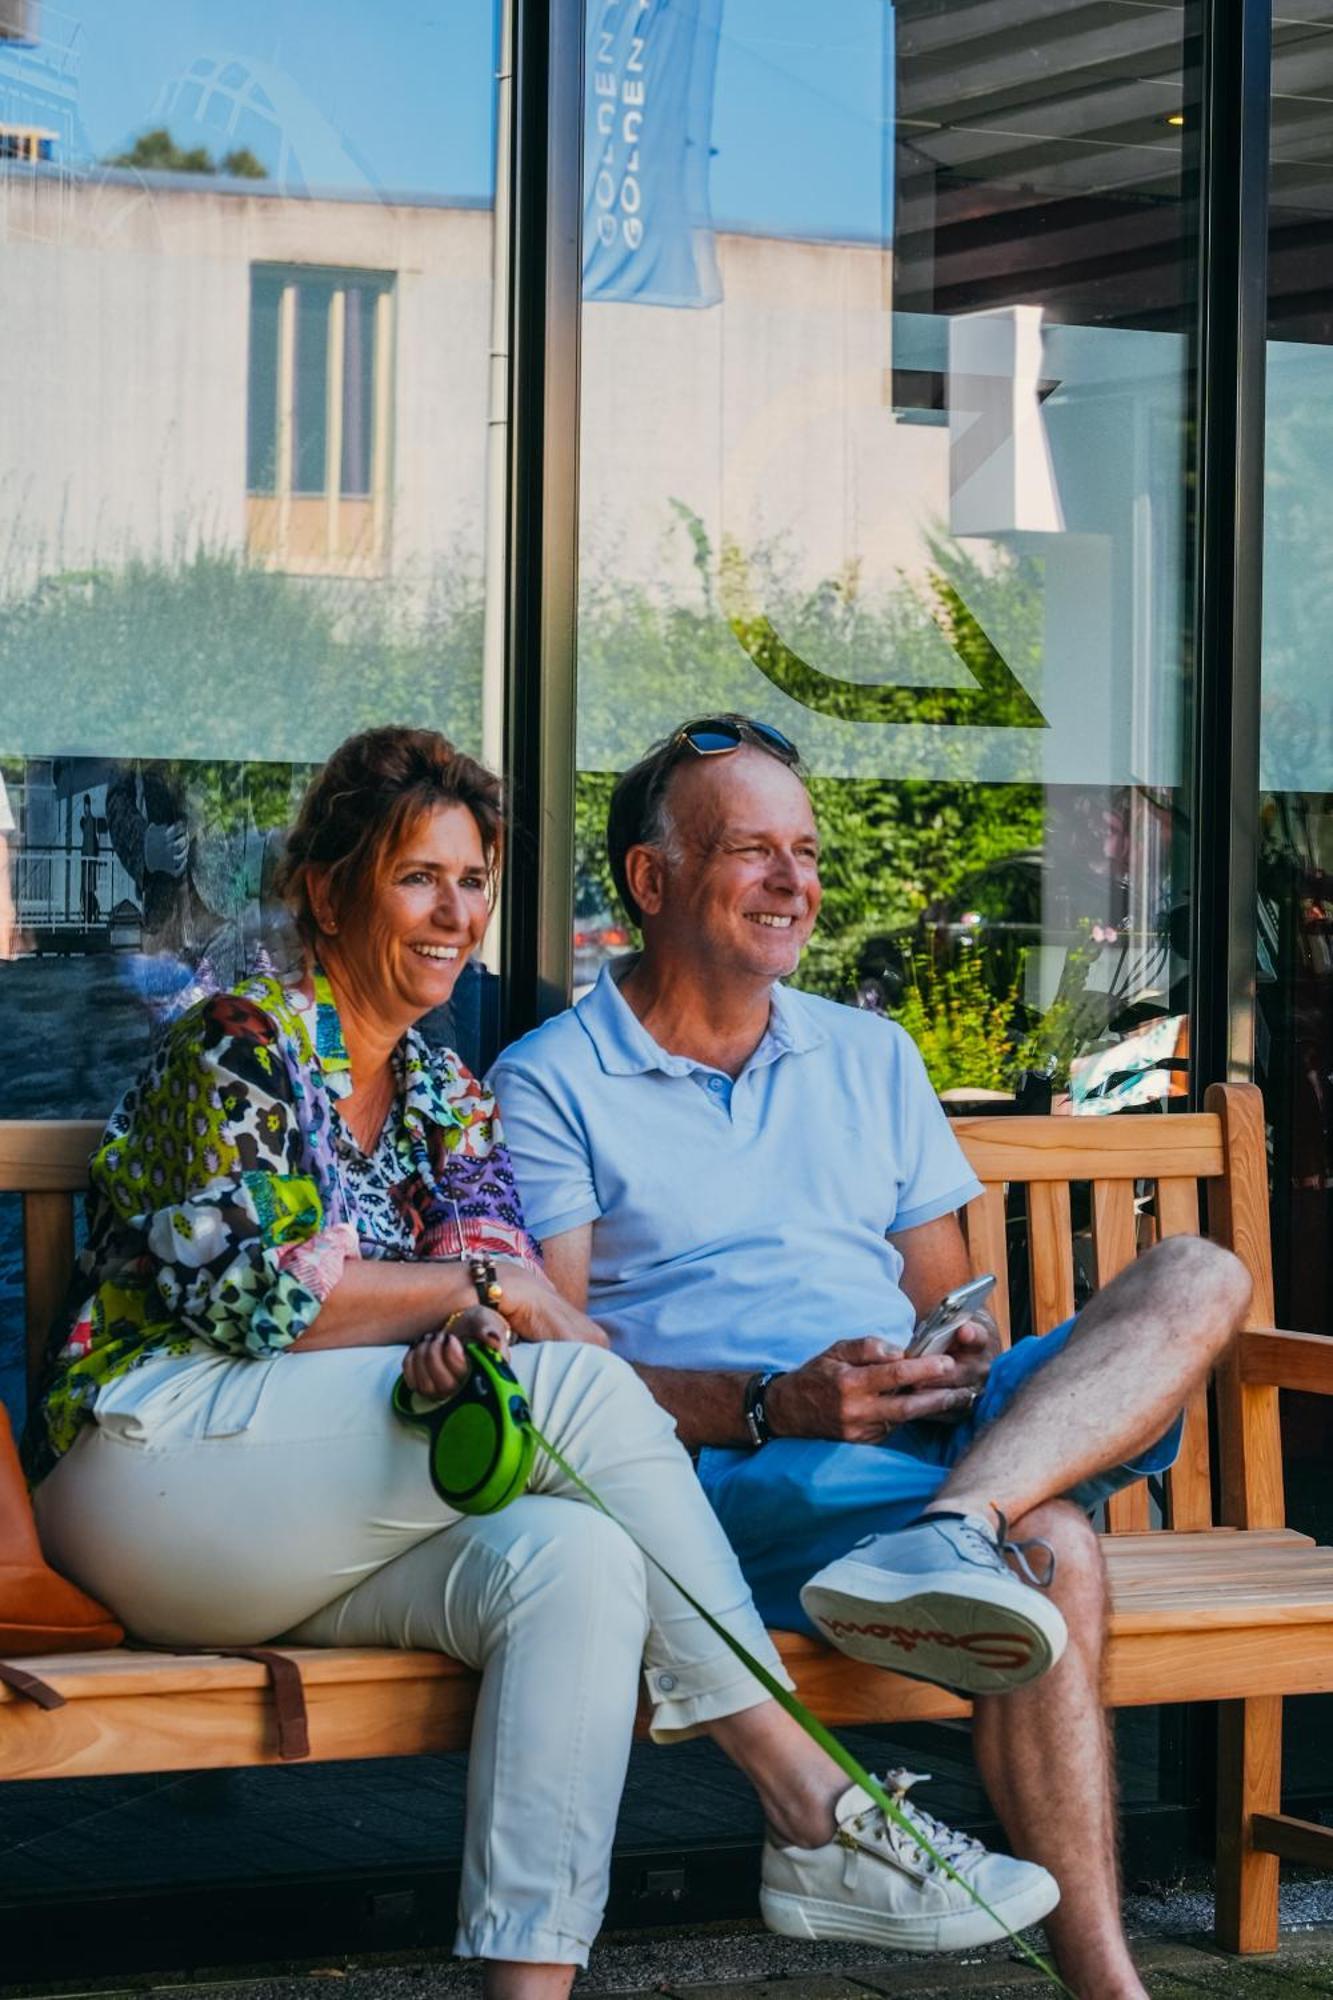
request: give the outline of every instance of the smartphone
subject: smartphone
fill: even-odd
[[[983,1274],[950,1291],[939,1302],[917,1325],[905,1353],[906,1358],[916,1358],[936,1352],[945,1347],[958,1328],[982,1306],[996,1286],[995,1274]]]

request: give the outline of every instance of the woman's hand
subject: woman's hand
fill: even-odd
[[[507,1359],[510,1329],[505,1319],[491,1308],[475,1305],[452,1315],[447,1326],[417,1338],[407,1348],[401,1374],[413,1393],[444,1401],[456,1393],[466,1378],[469,1364],[464,1344],[479,1340]]]
[[[543,1274],[515,1264],[498,1266],[505,1314],[515,1333],[525,1340],[577,1341],[604,1347],[609,1347],[608,1338],[601,1328],[583,1312],[566,1300]]]

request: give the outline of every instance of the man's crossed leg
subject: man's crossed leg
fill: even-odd
[[[1100,1691],[1106,1609],[1105,1568],[1084,1508],[1135,1477],[1166,1468],[1179,1445],[1179,1412],[1229,1344],[1249,1301],[1249,1279],[1238,1259],[1195,1237],[1160,1243],[1099,1292],[1070,1327],[999,1357],[967,1425],[900,1427],[890,1449],[780,1437],[756,1457],[705,1452],[700,1473],[739,1553],[763,1615],[772,1624],[805,1624],[793,1601],[799,1591],[813,1626],[846,1652],[972,1693],[976,1698],[975,1743],[986,1787],[1017,1853],[1048,1868],[1061,1885],[1061,1903],[1046,1923],[1063,1974],[1078,1993],[1100,2000],[1137,2000],[1143,1993],[1120,1928],[1112,1767]],[[1001,1544],[1026,1545],[1034,1587],[1001,1551]]]

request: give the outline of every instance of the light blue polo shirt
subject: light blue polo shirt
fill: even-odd
[[[907,1034],[881,1017],[777,985],[767,1032],[737,1079],[662,1049],[637,1019],[605,966],[596,985],[576,1006],[504,1051],[490,1074],[531,1231],[540,1241],[592,1222],[589,1309],[627,1360],[680,1368],[793,1369],[838,1339],[874,1334],[905,1346],[915,1315],[898,1282],[903,1260],[885,1237],[953,1212],[980,1191]]]

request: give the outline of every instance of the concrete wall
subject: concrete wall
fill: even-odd
[[[811,583],[859,562],[867,583],[888,583],[921,561],[923,529],[948,516],[948,436],[942,428],[898,423],[890,409],[891,255],[872,246],[806,242],[723,234],[717,244],[724,302],[710,311],[664,310],[617,304],[590,304],[584,313],[582,490],[585,561],[604,559],[608,543],[623,574],[670,577],[688,560],[688,542],[678,534],[662,571],[662,539],[676,498],[700,514],[716,548],[724,535],[747,551],[785,539],[796,574]]]
[[[210,546],[244,548],[247,363],[250,266],[261,260],[389,270],[396,275],[393,569],[411,575],[460,543],[480,562],[485,440],[491,217],[484,211],[275,199],[210,191],[207,186],[148,187],[128,174],[75,182],[56,173],[4,175],[0,217],[7,333],[0,391],[0,569],[7,590],[51,571]]]
[[[397,278],[392,572],[408,577],[461,550],[480,565],[484,502],[492,217],[479,210],[274,199],[110,174],[98,181],[13,172],[0,183],[0,236],[7,324],[30,329],[31,339],[7,342],[0,394],[0,559],[7,588],[34,574],[209,544],[243,548],[249,275],[255,261],[391,270]],[[722,236],[723,304],[703,311],[592,304],[584,314],[582,473],[586,555],[639,582],[662,577],[662,544],[676,499],[701,515],[716,545],[725,533],[746,548],[787,536],[800,572],[815,579],[856,560],[885,581],[919,553],[921,522],[947,511],[947,438],[940,430],[896,425],[886,403],[890,321],[887,257],[872,247]]]

